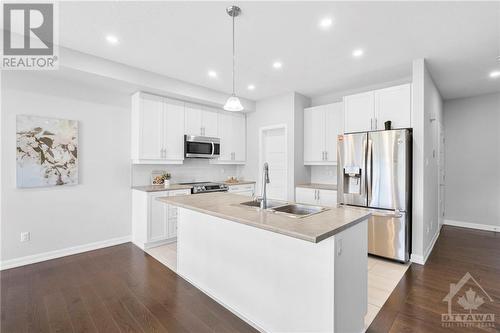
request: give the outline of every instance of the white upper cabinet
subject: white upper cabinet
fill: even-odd
[[[345,133],[361,132],[366,131],[381,130],[385,129],[384,123],[389,120],[392,122],[391,128],[395,129],[400,128],[407,128],[411,127],[411,83],[392,87],[344,97],[345,121]]]
[[[185,134],[189,135],[200,136],[202,135],[202,108],[200,105],[187,103],[185,105]]]
[[[199,136],[218,137],[218,110],[214,108],[201,106],[201,105],[186,103],[185,114],[185,134]]]
[[[133,163],[142,164],[179,164],[183,162],[183,153],[184,103],[179,101],[170,100],[159,96],[139,92],[134,94],[132,98],[131,141],[131,156]]]
[[[343,133],[343,108],[342,103],[334,103],[332,104],[308,108],[304,109],[304,165],[329,165],[336,164],[337,136]]]
[[[391,125],[393,129],[402,128],[407,128],[411,127],[411,84],[406,84],[375,91],[375,107],[376,129],[379,130],[383,130],[385,121],[391,121]]]
[[[246,119],[244,114],[219,111],[218,122],[219,136],[221,141],[220,150],[220,157],[217,159],[209,161],[214,164],[220,163],[229,164],[243,164],[246,160]]]
[[[218,122],[219,110],[214,108],[206,107],[204,107],[202,111],[202,124],[201,122],[203,136],[212,137],[217,137],[219,136],[218,129]]]
[[[374,98],[374,92],[366,92],[368,93],[363,93],[344,97],[345,119],[345,124],[344,128],[346,133],[369,131],[373,129],[372,125],[375,111]]]
[[[163,134],[164,140],[165,158],[168,160],[183,160],[184,156],[184,131],[183,131],[185,123],[184,107],[184,103],[180,101],[168,99],[164,99],[164,129]]]
[[[163,130],[162,126],[163,114],[163,102],[161,97],[152,95],[143,95],[138,102],[139,104],[139,111],[138,115],[139,119],[139,159],[159,159],[163,158],[163,148],[162,135]]]
[[[321,162],[324,160],[325,142],[325,126],[324,122],[325,118],[324,106],[318,106],[320,107],[315,107],[304,109],[304,161],[306,165],[309,162]]]
[[[325,158],[325,162],[337,164],[337,136],[344,133],[344,115],[343,102],[331,104],[326,106],[325,115]]]

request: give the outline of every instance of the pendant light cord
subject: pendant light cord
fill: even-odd
[[[235,95],[235,14],[233,10],[232,21],[232,50],[233,56],[232,63],[233,61],[232,74],[232,94]],[[234,6],[233,9],[234,11]]]

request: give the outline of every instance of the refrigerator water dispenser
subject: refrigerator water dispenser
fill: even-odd
[[[357,166],[352,166],[348,167],[344,167],[344,193],[349,194],[361,194],[361,168]]]

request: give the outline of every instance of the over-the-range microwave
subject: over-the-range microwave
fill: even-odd
[[[184,138],[184,156],[187,158],[205,158],[209,159],[218,158],[220,155],[220,140],[219,138],[199,136],[185,135]]]

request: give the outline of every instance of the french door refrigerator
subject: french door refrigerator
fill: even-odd
[[[404,262],[409,260],[411,245],[411,208],[412,134],[411,129],[403,129],[346,134],[338,136],[338,203],[355,208],[369,210],[372,214],[368,222],[368,253]]]

